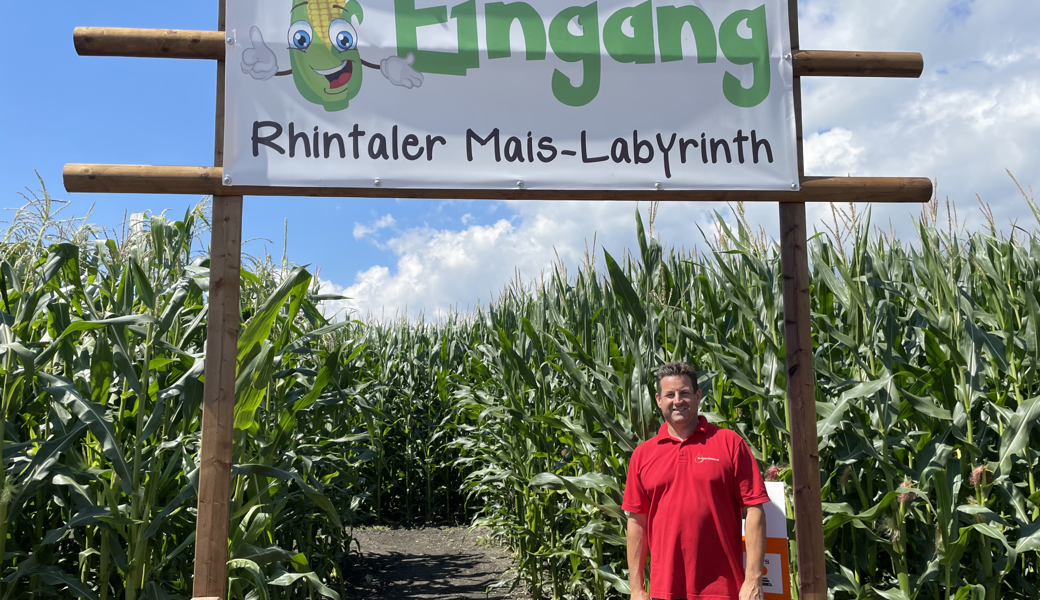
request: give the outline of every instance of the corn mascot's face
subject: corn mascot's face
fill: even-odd
[[[353,21],[360,25],[363,19],[363,10],[357,0],[311,0],[296,2],[291,11],[291,25],[287,33],[294,81],[301,95],[309,101],[321,105],[330,112],[346,109],[350,101],[360,90],[363,78],[363,67],[357,47],[358,37]]]

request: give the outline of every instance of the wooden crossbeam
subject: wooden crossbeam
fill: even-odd
[[[924,64],[923,57],[920,53],[910,52],[868,52],[846,51],[792,50],[794,75],[799,77],[816,76],[911,78],[919,78],[923,72]]]
[[[341,197],[514,200],[655,201],[778,202],[784,203],[844,202],[924,203],[932,198],[932,184],[929,179],[916,177],[803,177],[800,191],[712,190],[646,190],[558,190],[505,188],[501,189],[425,189],[245,186],[223,186],[221,167],[67,164],[63,172],[65,189],[69,192],[96,193],[136,193],[203,195]]]
[[[199,31],[164,29],[112,28],[105,27],[76,27],[73,34],[74,45],[78,54],[82,56],[105,56],[224,60],[226,52],[226,40],[225,33],[221,31]]]
[[[223,31],[203,31],[90,27],[79,27],[74,30],[74,44],[78,54],[85,56],[109,56],[224,60],[227,48],[227,36]],[[829,76],[917,78],[923,73],[924,62],[921,53],[905,52],[867,52],[803,50],[793,52],[793,66],[795,76]]]

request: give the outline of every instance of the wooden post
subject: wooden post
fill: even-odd
[[[827,600],[827,591],[817,427],[809,286],[809,274],[805,203],[781,203],[779,207],[787,372],[793,481],[799,600]],[[793,77],[794,105],[799,174],[804,177],[804,168],[800,76]],[[797,1],[789,0],[792,53],[799,49]]]
[[[228,539],[236,367],[239,323],[242,212],[243,196],[214,196],[211,241],[209,305],[207,337],[197,525],[193,597],[226,598]],[[224,78],[225,64],[222,60],[217,62],[217,87],[214,156],[214,165],[221,168],[223,161],[224,117]],[[218,30],[224,30],[225,0],[220,0]]]

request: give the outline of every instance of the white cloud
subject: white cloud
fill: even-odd
[[[601,266],[604,247],[619,261],[626,248],[636,248],[634,212],[637,204],[630,202],[509,202],[509,206],[517,215],[512,221],[503,219],[491,225],[472,225],[460,231],[425,227],[410,229],[391,239],[386,244],[396,258],[395,266],[376,265],[358,273],[353,284],[343,292],[352,299],[346,303],[362,316],[372,315],[376,318],[413,317],[422,312],[428,317],[440,316],[452,310],[466,311],[481,303],[486,304],[519,277],[525,284],[549,274],[560,259],[571,272],[586,261],[586,252],[592,253]],[[674,203],[661,206],[654,231],[668,244],[691,247],[702,241],[699,225],[711,236],[710,209],[727,210],[725,206]],[[768,213],[770,208],[775,221],[776,207],[759,206]],[[649,227],[644,204],[642,208],[644,224]]]
[[[1035,32],[1035,23],[1040,22],[1040,3],[1030,0],[1014,0],[1005,2],[895,1],[854,3],[837,0],[815,0],[800,3],[801,47],[817,49],[915,51],[923,54],[926,68],[921,79],[803,78],[803,109],[807,175],[924,176],[938,181],[938,196],[959,204],[959,214],[969,227],[981,226],[983,218],[977,208],[976,193],[992,205],[998,226],[1020,217],[1024,223],[1035,221],[1004,169],[1010,169],[1025,186],[1033,183],[1040,150],[1040,41]],[[886,226],[891,218],[902,236],[914,237],[907,215],[919,213],[918,207],[873,205],[874,222]],[[840,139],[823,140],[841,129],[849,134],[848,146]],[[849,160],[844,160],[849,147],[860,150]],[[811,213],[830,213],[815,206]]]
[[[361,223],[355,222],[353,233],[354,238],[358,240],[362,239],[382,229],[396,225],[396,221],[392,215],[386,214],[370,225],[366,225]]]
[[[853,132],[843,128],[835,128],[823,133],[814,133],[804,136],[804,152],[806,173],[813,173],[819,172],[835,175],[845,175],[855,171],[858,163],[857,157],[862,153],[863,148],[853,144]]]
[[[843,0],[808,0],[799,3],[802,49],[913,51],[924,54],[925,71],[921,79],[809,78],[802,79],[806,171],[808,175],[921,176],[938,181],[938,195],[958,203],[960,217],[972,228],[982,224],[975,193],[991,204],[998,226],[1017,218],[1028,228],[1037,224],[1004,169],[1010,169],[1025,187],[1034,185],[1040,152],[1040,39],[1034,30],[1040,21],[1040,2],[1025,0],[997,2],[953,2],[949,0],[850,2]],[[353,298],[347,304],[362,312],[388,316],[424,311],[429,316],[487,301],[520,275],[526,282],[548,272],[559,256],[573,273],[596,235],[597,245],[617,256],[636,247],[632,202],[508,202],[489,206],[489,213],[502,207],[505,218],[490,226],[475,225],[471,213],[461,217],[462,230],[423,228],[400,230],[385,245],[394,254],[394,264],[375,265],[359,273],[345,293]],[[725,205],[662,204],[655,229],[667,246],[704,246],[698,226],[712,236],[709,214],[716,210],[729,214]],[[890,220],[904,239],[915,238],[910,217],[921,213],[918,205],[877,205],[871,207],[874,223],[886,229]],[[776,204],[747,205],[746,219],[774,238],[779,234]],[[810,229],[821,230],[832,218],[829,205],[807,206]],[[356,225],[354,237],[362,239],[377,231],[374,225]]]
[[[371,314],[378,318],[413,315],[423,312],[430,316],[446,313],[460,303],[485,301],[505,285],[502,273],[512,273],[515,266],[522,271],[541,269],[540,259],[547,253],[541,241],[527,232],[516,230],[510,221],[502,220],[487,226],[473,225],[461,231],[439,230],[424,227],[409,230],[389,241],[388,246],[397,258],[396,272],[392,274],[388,267],[376,265],[358,274],[353,285],[345,293],[355,299],[349,303],[363,315]],[[534,259],[525,262],[524,255]]]

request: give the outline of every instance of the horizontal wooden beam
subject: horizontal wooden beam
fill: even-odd
[[[224,32],[212,31],[79,27],[74,30],[74,46],[80,55],[224,60],[228,41]],[[801,76],[920,77],[923,70],[923,57],[920,53],[900,52],[865,52],[804,50],[793,53],[794,75]]]
[[[73,34],[74,45],[78,54],[82,56],[106,56],[221,60],[225,58],[226,47],[225,34],[219,31],[203,31],[93,27],[76,27]]]
[[[923,56],[919,53],[911,52],[865,52],[843,51],[798,50],[793,53],[794,61],[794,75],[803,77],[808,76],[880,77],[903,78],[917,78],[921,76],[924,66]]]
[[[397,198],[514,200],[697,201],[740,202],[843,202],[925,203],[932,198],[932,184],[928,178],[804,177],[800,191],[765,191],[743,190],[712,191],[660,190],[555,190],[506,188],[500,189],[434,189],[229,186],[222,185],[222,169],[217,167],[67,164],[62,173],[67,192],[208,195]]]

